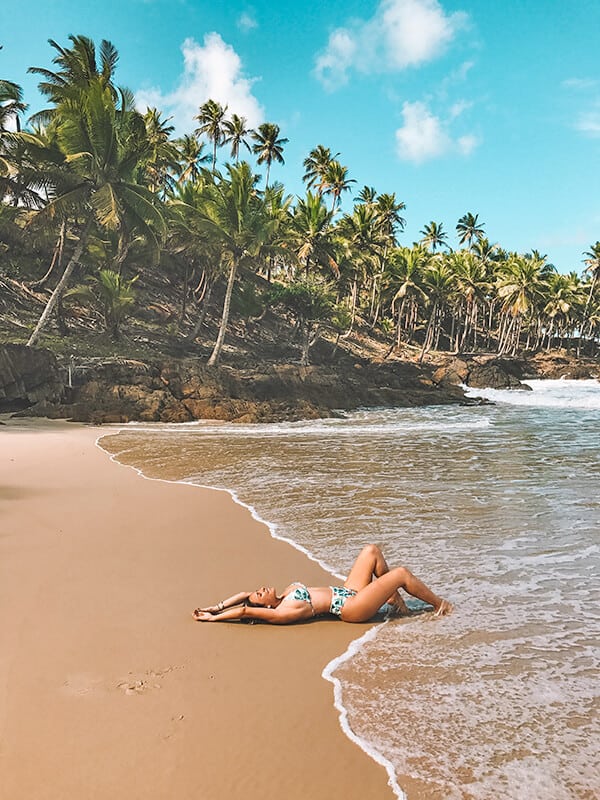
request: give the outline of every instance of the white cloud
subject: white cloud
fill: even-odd
[[[174,91],[166,94],[156,87],[136,92],[136,105],[143,110],[148,106],[155,106],[174,119],[178,132],[191,130],[195,125],[193,118],[198,112],[199,106],[211,98],[227,106],[229,114],[234,113],[246,117],[250,126],[254,127],[264,120],[264,110],[252,90],[257,79],[249,78],[244,75],[241,59],[232,46],[224,42],[217,32],[206,34],[203,47],[192,38],[186,39],[181,47],[184,61],[183,72]]]
[[[433,114],[425,103],[418,101],[413,103],[405,102],[402,110],[403,124],[396,132],[397,151],[400,159],[419,164],[450,153],[458,153],[465,156],[469,155],[478,145],[479,141],[476,136],[470,134],[455,138],[450,134],[448,122]],[[462,108],[453,107],[450,114],[450,121],[469,106],[465,103]]]
[[[597,107],[585,112],[581,113],[575,125],[575,128],[582,133],[588,136],[594,137],[600,137],[600,102],[597,102]]]
[[[353,20],[332,32],[325,50],[316,57],[315,74],[325,87],[331,90],[346,83],[351,69],[364,73],[371,73],[401,70],[427,62],[440,56],[469,18],[462,12],[447,14],[437,0],[381,0],[375,14],[368,20]]]
[[[477,137],[471,134],[466,135],[462,136],[457,139],[457,146],[460,153],[466,156],[469,155],[479,145],[480,141]]]
[[[440,119],[432,114],[422,102],[409,103],[405,101],[402,112],[404,121],[404,125],[396,131],[396,137],[398,148],[398,153],[401,159],[420,163],[442,155],[450,148],[450,138],[444,130]]]
[[[247,12],[243,12],[239,17],[237,21],[237,27],[244,32],[248,32],[258,27],[258,23],[253,15]]]
[[[599,82],[597,80],[588,78],[571,78],[561,81],[561,87],[568,89],[581,90],[583,91],[597,87]]]

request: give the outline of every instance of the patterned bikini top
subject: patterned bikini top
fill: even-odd
[[[291,585],[297,586],[283,598],[282,602],[289,600],[300,601],[308,603],[311,607],[313,616],[315,615],[315,611],[312,602],[310,593],[305,585],[299,582],[295,582]]]

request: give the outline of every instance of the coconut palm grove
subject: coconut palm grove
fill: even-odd
[[[272,173],[284,174],[287,138],[277,124],[266,122],[251,130],[243,117],[211,98],[197,109],[194,132],[179,138],[160,109],[136,110],[132,93],[117,83],[118,51],[109,40],[96,44],[84,35],[72,35],[66,43],[51,41],[51,65],[32,65],[29,71],[37,76],[46,107],[28,117],[27,99],[17,83],[0,79],[0,329],[3,340],[74,353],[82,340],[100,352],[126,346],[139,338],[139,324],[166,332],[182,354],[201,354],[211,366],[227,359],[228,334],[251,327],[257,333],[276,314],[280,339],[307,365],[316,341],[326,339],[332,358],[341,342],[368,336],[378,341],[385,358],[404,354],[422,358],[437,351],[517,355],[526,351],[568,349],[575,354],[596,355],[600,330],[600,241],[592,242],[574,271],[561,275],[541,251],[509,252],[493,239],[493,220],[481,220],[476,209],[467,209],[452,231],[435,221],[424,221],[420,241],[408,242],[402,237],[411,199],[357,184],[334,143],[317,143],[303,160],[305,194],[293,197]]]

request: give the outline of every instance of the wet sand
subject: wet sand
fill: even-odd
[[[112,462],[94,441],[111,430],[50,423],[11,420],[0,432],[0,800],[67,800],[163,800],[258,800],[266,795],[294,800],[393,798],[386,772],[343,734],[333,702],[333,686],[321,677],[322,668],[369,628],[325,620],[288,627],[194,623],[191,609],[270,581],[281,587],[295,579],[326,585],[331,577],[301,553],[275,539],[226,493],[141,478],[133,469]]]

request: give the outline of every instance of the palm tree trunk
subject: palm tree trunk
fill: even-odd
[[[74,252],[48,302],[36,326],[27,343],[27,346],[34,346],[39,338],[41,332],[45,326],[65,288],[74,269],[80,258],[87,241],[92,222],[91,217],[87,222]]]
[[[234,258],[231,265],[224,302],[221,322],[216,342],[212,353],[208,361],[208,366],[214,366],[218,364],[227,328],[230,309],[231,298],[235,281],[237,269],[237,260]]]
[[[66,220],[63,220],[58,240],[57,241],[50,266],[45,275],[40,279],[30,284],[29,283],[30,288],[40,288],[44,286],[54,270],[57,266],[60,267],[62,260],[65,240],[66,238]]]
[[[186,341],[191,343],[197,338],[205,319],[209,304],[214,284],[214,281],[207,285],[202,301],[202,308],[192,332],[186,337]]]

